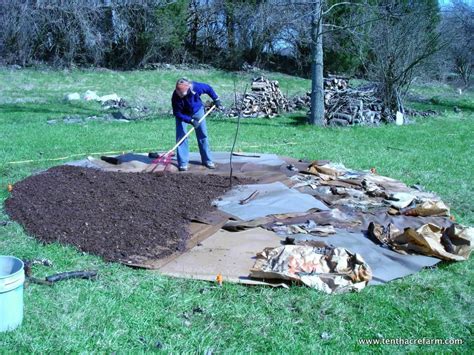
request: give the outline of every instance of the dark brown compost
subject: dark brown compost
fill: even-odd
[[[6,211],[12,219],[20,223],[29,234],[46,243],[57,242],[74,246],[80,250],[100,256],[109,261],[119,260],[125,261],[138,255],[147,258],[163,258],[177,251],[183,251],[189,234],[188,227],[192,219],[213,209],[210,202],[228,190],[229,182],[227,177],[212,175],[203,175],[168,173],[160,174],[107,172],[86,168],[70,166],[58,166],[36,175],[31,176],[15,184],[12,194],[5,202]]]

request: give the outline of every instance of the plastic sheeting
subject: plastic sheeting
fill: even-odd
[[[275,182],[270,184],[264,184],[244,185],[236,187],[214,202],[214,203],[220,210],[236,217],[242,220],[246,221],[270,215],[297,212],[303,212],[314,209],[325,211],[330,209],[320,201],[311,196],[289,188],[281,182]],[[259,192],[248,203],[242,204],[242,202],[251,196],[255,191]]]

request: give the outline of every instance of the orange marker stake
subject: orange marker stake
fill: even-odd
[[[222,286],[223,282],[223,277],[221,273],[219,273],[216,277],[216,282],[220,285],[218,286]]]

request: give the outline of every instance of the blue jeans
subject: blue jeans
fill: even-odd
[[[205,165],[212,162],[211,152],[210,150],[209,141],[207,133],[206,120],[203,120],[197,129],[195,130],[202,162]],[[178,146],[177,151],[177,158],[179,166],[184,166],[188,165],[189,159],[189,148],[188,139],[186,139]],[[188,125],[187,123],[176,118],[176,141],[178,141],[186,134]],[[204,108],[201,108],[197,113],[192,116],[193,120],[198,120],[204,116]]]

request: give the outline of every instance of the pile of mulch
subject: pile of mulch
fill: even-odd
[[[220,176],[167,173],[160,174],[105,172],[93,169],[70,166],[57,166],[37,175],[31,176],[15,184],[11,196],[5,201],[6,211],[11,218],[23,225],[27,232],[45,243],[57,242],[72,245],[83,251],[100,256],[109,261],[127,261],[133,256],[158,259],[165,257],[177,251],[183,251],[189,234],[187,228],[191,220],[212,210],[211,202],[229,189],[229,178]]]

